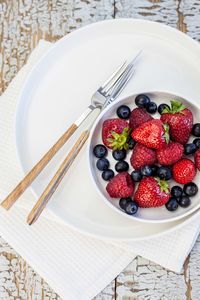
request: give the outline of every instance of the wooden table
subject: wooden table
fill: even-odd
[[[100,20],[123,17],[148,19],[164,23],[183,31],[195,39],[200,41],[200,0],[85,0],[0,0],[0,65],[1,69],[0,76],[0,93],[4,91],[19,69],[23,66],[32,50],[41,38],[54,42],[71,31],[86,24]],[[97,296],[94,300],[109,300],[113,299],[122,300],[146,299],[178,300],[191,299],[196,300],[200,299],[200,238],[185,263],[182,273],[178,274],[168,271],[149,261],[139,257],[132,262],[108,287]],[[0,299],[5,300],[32,299],[37,300],[60,299],[35,271],[2,239],[0,239]]]

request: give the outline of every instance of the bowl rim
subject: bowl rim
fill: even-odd
[[[92,178],[92,181],[96,188],[99,194],[103,200],[105,204],[109,206],[113,211],[115,211],[126,218],[143,223],[159,224],[162,223],[169,223],[178,221],[193,214],[200,208],[200,202],[190,210],[189,210],[184,213],[179,215],[180,216],[175,216],[169,219],[161,219],[157,220],[153,219],[144,219],[136,217],[133,215],[129,215],[125,213],[121,210],[114,206],[102,193],[98,187],[92,172],[91,155],[91,147],[92,137],[95,130],[100,120],[106,112],[108,112],[112,107],[118,103],[131,97],[134,97],[139,94],[148,94],[161,93],[169,95],[176,98],[181,98],[192,104],[200,109],[198,102],[193,99],[187,100],[184,95],[180,94],[181,93],[175,94],[174,93],[167,90],[149,90],[147,91],[143,91],[135,93],[131,93],[130,95],[122,96],[115,100],[111,103],[104,109],[102,110],[94,122],[90,131],[90,134],[87,145],[87,163],[89,170],[90,177]]]

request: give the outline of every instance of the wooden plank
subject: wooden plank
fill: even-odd
[[[23,66],[32,50],[37,44],[40,39],[45,39],[51,41],[55,41],[75,29],[87,24],[103,19],[112,18],[113,14],[113,6],[112,1],[108,0],[99,1],[97,0],[80,0],[76,1],[72,0],[53,0],[49,1],[45,0],[27,0],[23,1],[9,0],[2,0],[0,3],[0,67],[0,93],[5,90],[5,89],[18,70]]]
[[[180,0],[179,11],[181,14],[184,21],[185,27],[185,32],[193,38],[199,41],[200,41],[200,24],[199,20],[200,8],[200,1],[192,0],[188,1],[186,0],[182,0],[181,2]]]
[[[190,258],[188,262],[188,266],[187,266],[189,274],[188,291],[188,300],[193,299],[199,299],[200,291],[200,237],[199,237],[190,255]]]
[[[34,49],[40,39],[45,39],[53,42],[70,32],[84,25],[101,20],[113,17],[114,7],[112,1],[108,0],[99,1],[97,0],[53,0],[49,1],[45,0],[2,0],[0,3],[0,94],[4,91],[19,69],[23,66],[32,50]],[[18,254],[0,238],[0,299],[5,300],[41,300],[45,299],[58,300],[60,299],[44,281],[31,268]],[[110,300],[114,298],[115,290],[115,280],[95,299]]]
[[[160,300],[179,299],[183,300],[186,299],[186,291],[187,287],[186,284],[188,280],[188,274],[183,273],[179,274],[169,271],[154,263],[140,257],[138,257],[119,275],[117,279],[116,292],[116,299],[119,300],[147,299]]]
[[[55,41],[67,33],[81,26],[95,21],[114,17],[127,17],[142,18],[165,23],[178,28],[200,41],[200,28],[199,21],[200,1],[192,0],[114,0],[67,0],[26,0],[22,1],[8,0],[3,0],[0,4],[0,61],[1,65],[0,78],[0,92],[4,91],[13,77],[23,65],[31,51],[37,44],[40,38],[44,38],[50,41]],[[185,265],[182,274],[178,275],[162,268],[153,263],[141,258],[136,259],[118,276],[117,280],[112,282],[104,291],[97,296],[94,300],[102,300],[121,299],[125,300],[142,299],[198,299],[200,290],[199,273],[199,265],[200,239],[199,239]],[[44,299],[60,299],[51,289],[15,252],[15,251],[0,238],[0,299],[8,300],[25,299],[35,300]]]
[[[189,299],[199,299],[200,290],[199,286],[200,286],[199,274],[200,270],[199,264],[200,244],[200,238],[191,253],[190,257],[186,261],[182,273],[178,274],[168,271],[161,267],[147,260],[140,258],[138,258],[131,263],[117,278],[116,293],[116,299],[120,300],[147,299]],[[161,22],[177,28],[182,31],[188,34],[195,39],[200,40],[200,26],[199,21],[200,1],[191,1],[181,0],[177,1],[171,0],[151,0],[132,1],[126,0],[116,1],[115,17],[128,17],[141,18]]]
[[[117,0],[116,2],[115,17],[117,18],[124,17],[137,18],[146,19],[150,20],[164,23],[169,25],[173,27],[177,27],[178,18],[177,9],[178,5],[178,1],[172,0],[161,0],[163,1],[155,0],[140,0],[136,1],[122,0]]]
[[[61,300],[54,292],[34,271],[22,258],[18,256],[16,252],[4,241],[0,237],[0,299],[5,300],[15,300],[19,299],[24,300],[32,300],[30,299],[39,300],[49,300],[47,299],[56,300]]]

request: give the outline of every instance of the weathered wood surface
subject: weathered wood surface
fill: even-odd
[[[50,41],[55,41],[72,30],[89,23],[104,19],[125,17],[142,18],[162,22],[177,28],[188,34],[195,39],[200,40],[200,0],[0,0],[0,93],[4,91],[13,77],[23,65],[31,51],[37,44],[40,39],[44,38]],[[200,239],[199,239],[187,260],[182,273],[178,275],[140,257],[136,259],[101,293],[94,300],[109,300],[113,299],[122,300],[148,299],[177,300],[191,299],[196,300],[200,299]],[[26,263],[7,243],[0,238],[0,300],[15,300],[19,299],[28,300],[56,300],[60,299],[44,281]]]

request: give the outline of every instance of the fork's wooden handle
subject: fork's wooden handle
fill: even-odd
[[[20,196],[27,188],[39,174],[58,151],[66,142],[72,135],[75,131],[78,128],[76,124],[72,124],[68,129],[59,139],[50,149],[41,159],[32,169],[23,179],[14,189],[1,204],[4,208],[8,210],[16,201]]]
[[[88,138],[89,134],[89,130],[85,130],[81,135],[77,141],[74,145],[69,153],[65,159],[60,166],[58,170],[40,197],[28,216],[27,221],[29,225],[33,224],[38,218],[46,206],[53,194],[56,190],[66,173],[69,168],[78,154]]]

